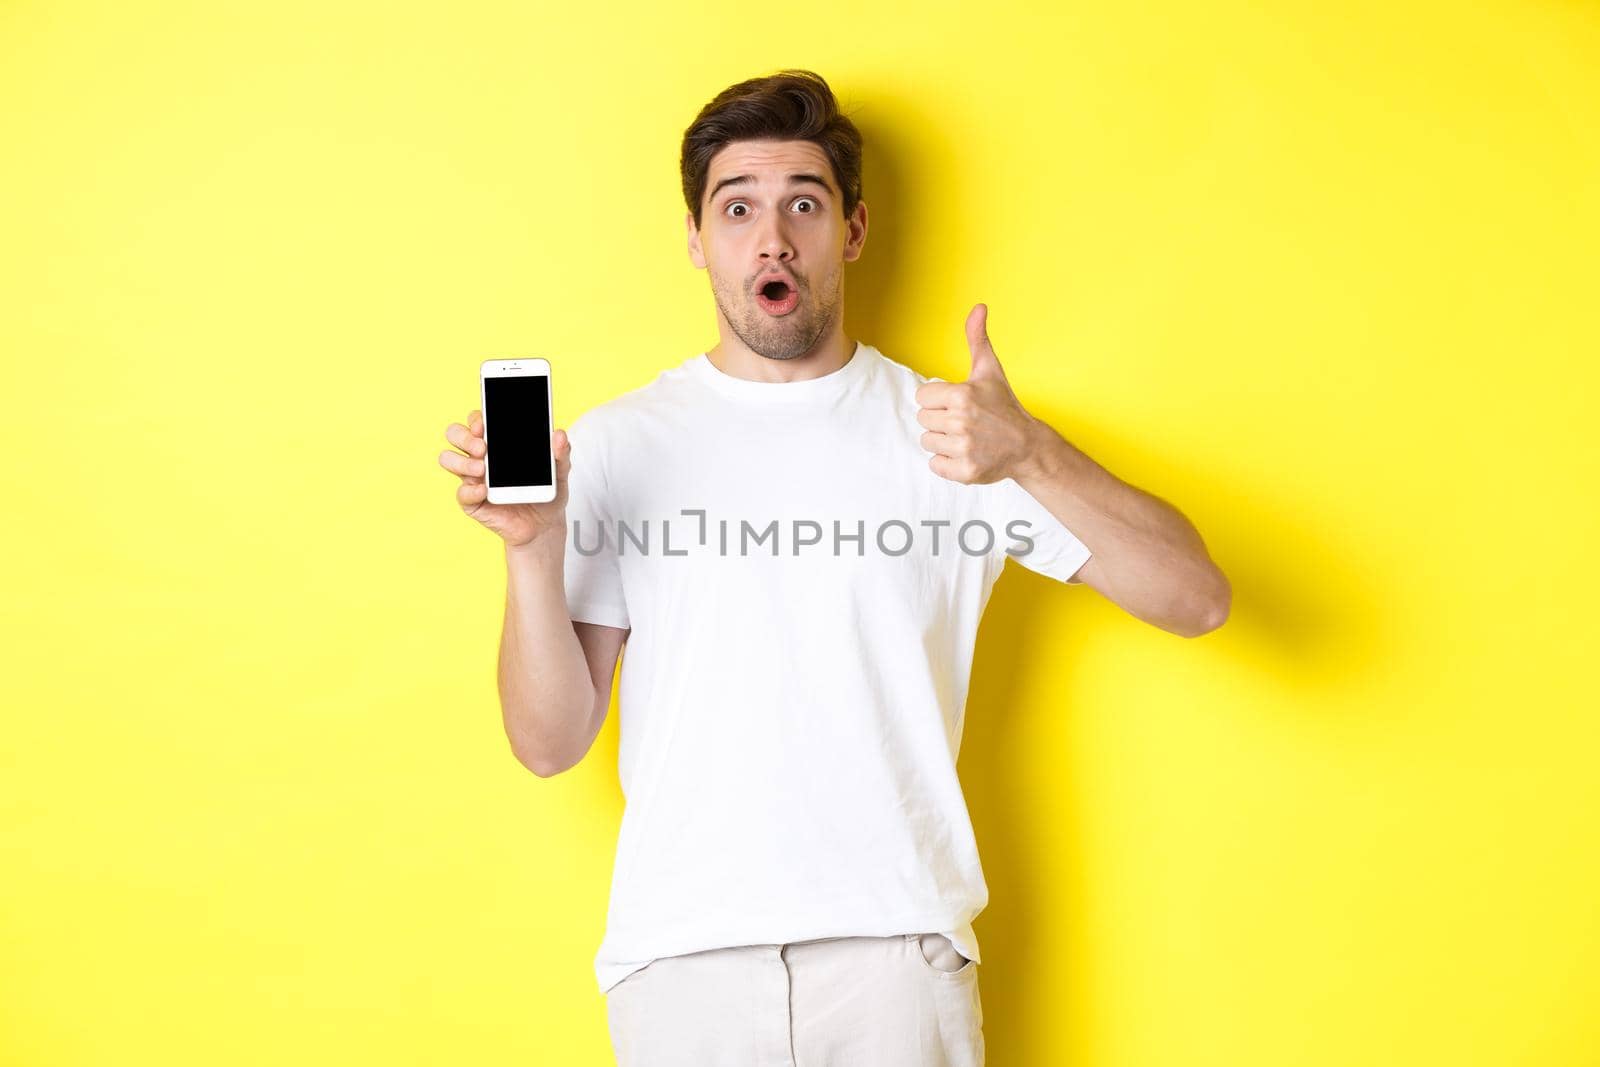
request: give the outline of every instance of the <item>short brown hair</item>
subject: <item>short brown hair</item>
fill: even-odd
[[[843,216],[850,217],[861,198],[862,136],[850,119],[841,113],[832,90],[820,75],[804,69],[787,69],[770,75],[749,79],[726,88],[702,108],[683,136],[680,164],[683,193],[697,229],[701,226],[702,203],[711,159],[721,149],[734,141],[758,139],[807,140],[817,144],[829,158],[835,180],[843,196]]]

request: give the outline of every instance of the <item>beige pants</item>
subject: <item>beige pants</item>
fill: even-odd
[[[830,938],[785,944],[736,946],[662,958],[628,976],[606,994],[610,1036],[620,1067],[981,1067],[985,1057],[976,963],[963,958],[945,935],[931,934]]]

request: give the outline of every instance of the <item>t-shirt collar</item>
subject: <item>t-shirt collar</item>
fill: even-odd
[[[830,399],[841,395],[865,374],[867,364],[876,350],[858,339],[852,355],[840,368],[818,377],[791,382],[763,382],[736,377],[717,368],[704,351],[689,361],[689,368],[695,377],[719,392],[753,403],[771,402],[776,403]]]

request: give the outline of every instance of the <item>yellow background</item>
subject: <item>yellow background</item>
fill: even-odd
[[[1113,1067],[1600,1064],[1600,730],[1594,718],[1600,16],[1592,3],[1206,5],[732,6],[211,4],[0,4],[0,266],[5,522],[0,830],[0,1061],[9,1064],[607,1064],[611,1055],[591,962],[602,933],[618,816],[615,714],[579,768],[543,781],[517,764],[502,733],[494,677],[505,582],[500,543],[456,508],[442,430],[474,407],[480,359],[549,356],[559,424],[716,342],[709,285],[684,252],[678,138],[699,107],[728,83],[790,65],[823,73],[865,135],[869,235],[846,288],[849,332],[929,375],[965,377],[964,315],[987,301],[994,344],[1024,402],[1111,470],[1185,510],[1235,585],[1232,619],[1194,642],[1143,624],[1091,591],[1008,568],[983,625],[961,765],[992,895],[977,925],[990,1063]]]

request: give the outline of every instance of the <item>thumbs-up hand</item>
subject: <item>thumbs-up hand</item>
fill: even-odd
[[[927,430],[921,437],[922,448],[933,454],[928,464],[935,473],[950,480],[970,484],[992,483],[1013,475],[1019,461],[1027,457],[1036,433],[1037,422],[1022,406],[1012,390],[987,335],[987,307],[977,303],[966,320],[966,334],[972,362],[968,379],[964,382],[924,381],[914,394],[919,407],[917,421]]]

